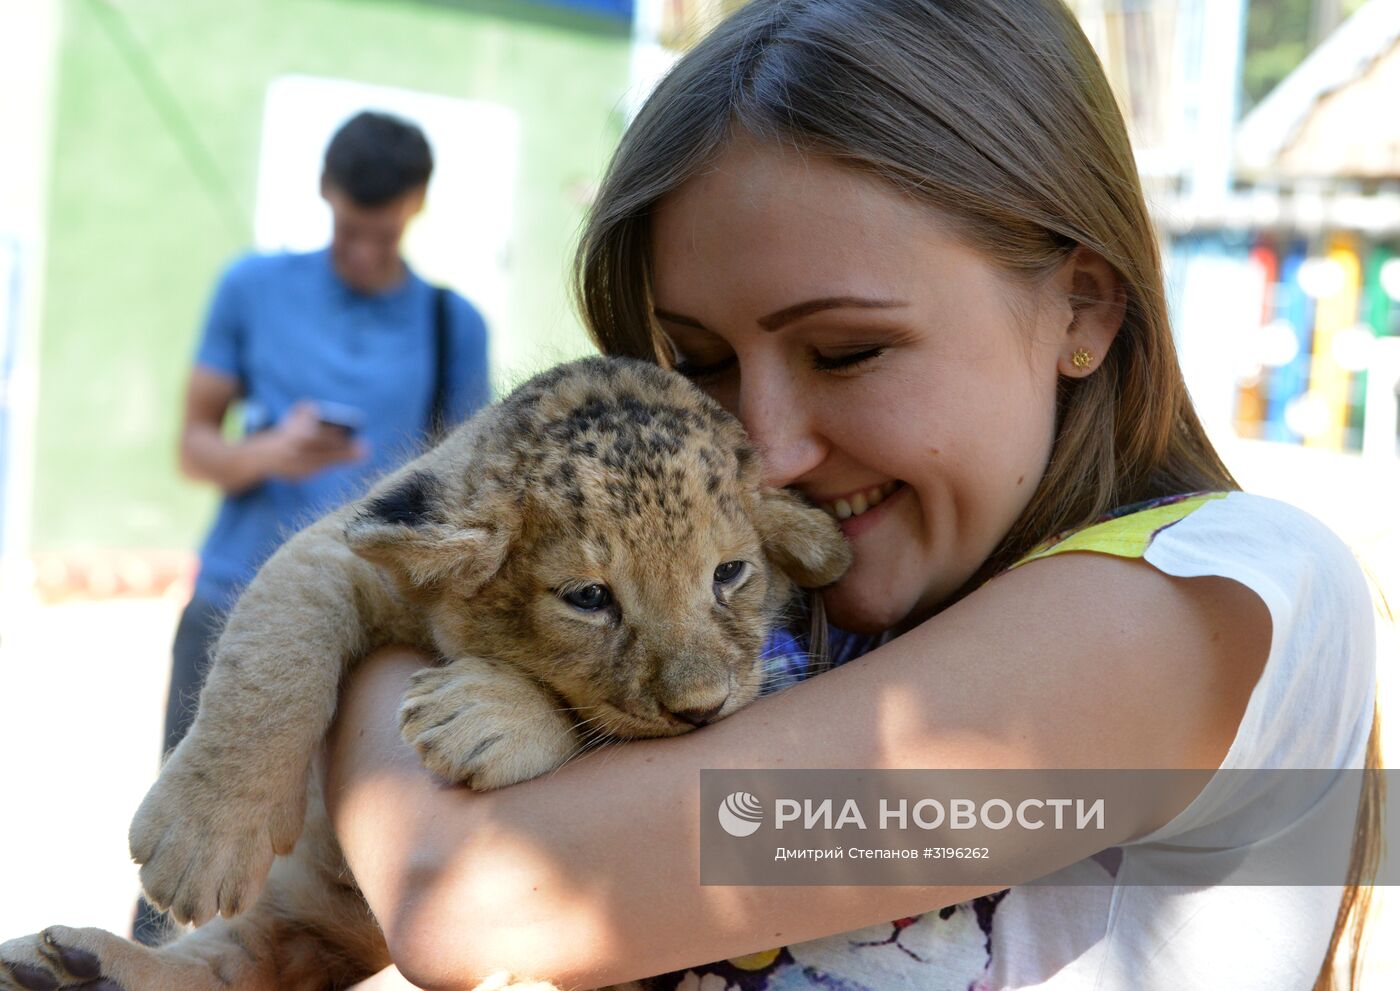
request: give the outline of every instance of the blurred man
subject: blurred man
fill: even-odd
[[[289,533],[364,489],[366,481],[400,462],[435,428],[467,417],[489,399],[486,329],[477,309],[454,293],[428,285],[407,267],[398,251],[407,223],[421,210],[434,161],[425,137],[415,125],[388,115],[364,112],[342,125],[327,147],[320,190],[335,219],[330,246],[308,254],[248,255],[230,265],[214,294],[186,391],[179,457],[183,474],[219,486],[224,498],[203,548],[194,594],[178,625],[165,728],[166,752],[180,741],[192,720],[211,640],[238,591]],[[223,421],[239,399],[245,416],[242,439],[227,440]],[[134,934],[145,942],[155,936],[158,922],[143,903]]]

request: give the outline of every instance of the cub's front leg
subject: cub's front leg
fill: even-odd
[[[386,607],[387,583],[376,567],[356,556],[342,540],[343,520],[331,516],[296,536],[271,558],[239,600],[214,651],[214,659],[192,728],[163,766],[159,778],[139,808],[130,828],[131,855],[141,865],[141,881],[151,901],[184,923],[202,924],[216,914],[233,916],[254,904],[276,855],[290,853],[303,828],[310,761],[334,714],[340,677],[350,660],[365,650],[368,632]]]
[[[533,778],[562,765],[580,747],[574,721],[555,699],[537,683],[512,668],[488,659],[466,656],[441,667],[422,670],[413,676],[400,710],[400,726],[404,739],[417,749],[425,766],[442,778],[480,790],[497,788]]]

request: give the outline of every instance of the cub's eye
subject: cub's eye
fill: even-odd
[[[606,608],[613,602],[609,588],[601,584],[593,583],[561,593],[561,597],[569,604],[583,611],[592,612]]]
[[[730,561],[719,565],[714,572],[713,579],[716,585],[722,586],[732,584],[742,576],[746,568],[746,563],[742,561]]]

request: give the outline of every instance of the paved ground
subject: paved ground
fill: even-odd
[[[15,608],[0,635],[0,842],[0,940],[60,921],[123,930],[129,921],[137,881],[126,850],[125,827],[156,770],[170,640],[179,605],[175,601],[152,599]],[[1389,592],[1390,601],[1400,612],[1400,464],[1369,466],[1358,459],[1246,442],[1224,451],[1246,488],[1290,500],[1321,517],[1348,540]],[[1396,890],[1375,919],[1366,987],[1400,986],[1400,892]],[[1390,630],[1382,638],[1382,704],[1389,712],[1388,752],[1400,756],[1400,679],[1396,676],[1397,640]]]

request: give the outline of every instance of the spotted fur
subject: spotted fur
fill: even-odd
[[[148,897],[182,922],[209,923],[157,952],[94,930],[61,930],[63,942],[100,959],[103,973],[131,991],[251,989],[275,973],[280,988],[321,990],[388,965],[383,940],[344,870],[309,767],[334,714],[338,682],[353,659],[382,644],[413,643],[443,659],[415,676],[400,713],[402,732],[433,772],[480,789],[507,785],[553,769],[593,739],[674,735],[749,703],[760,689],[760,648],[798,586],[817,588],[838,578],[850,555],[833,521],[791,494],[761,486],[758,463],[738,423],[681,377],[641,362],[593,357],[536,376],[352,503],[299,533],[272,557],[240,599],[217,646],[197,718],[138,811],[130,831]],[[46,970],[62,988],[80,983],[39,936],[0,947],[0,960]],[[567,598],[590,585],[607,589],[607,608],[584,610]],[[735,580],[718,582],[716,567],[744,561]]]

